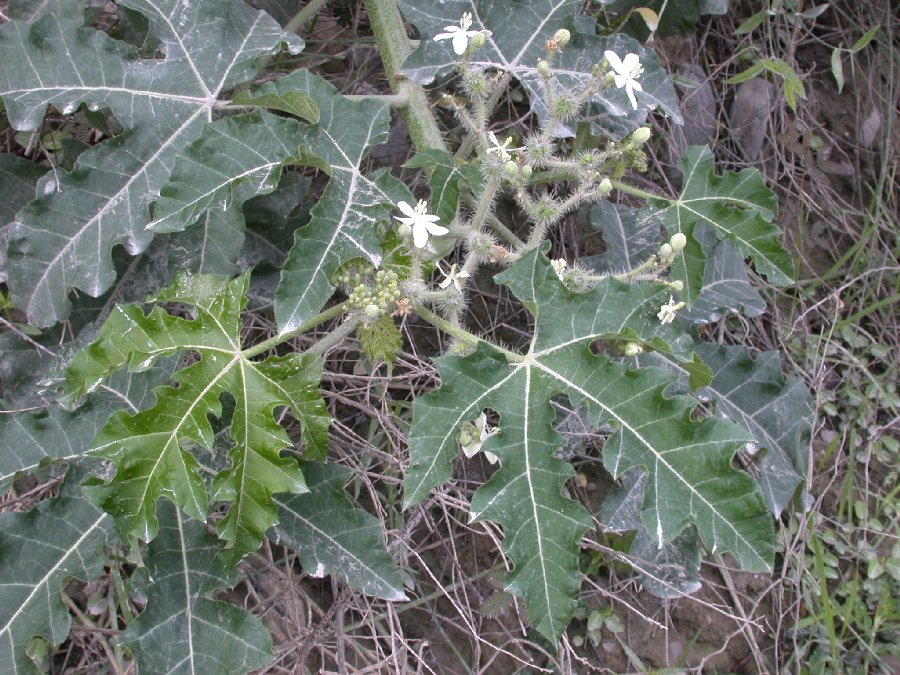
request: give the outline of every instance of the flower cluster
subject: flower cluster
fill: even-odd
[[[364,283],[364,279],[357,273],[343,275],[338,278],[341,283],[357,281],[348,300],[349,305],[355,309],[362,310],[368,318],[373,319],[388,312],[400,298],[399,279],[397,273],[392,270],[380,270],[375,274],[371,284]]]

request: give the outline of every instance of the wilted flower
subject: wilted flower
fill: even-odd
[[[479,34],[489,36],[493,33],[487,30],[481,31],[477,31],[469,30],[472,24],[472,16],[470,12],[464,12],[459,22],[459,25],[451,25],[443,27],[445,32],[437,34],[433,39],[439,41],[447,39],[451,39],[454,52],[458,55],[464,54],[468,46],[469,39]]]
[[[615,86],[620,89],[624,87],[631,103],[636,111],[638,107],[634,91],[643,91],[641,84],[635,79],[643,73],[643,68],[640,63],[638,54],[634,53],[629,53],[622,59],[613,51],[607,50],[604,54],[614,73]]]
[[[407,202],[400,200],[396,206],[408,217],[394,217],[400,222],[411,227],[415,247],[422,248],[427,244],[429,235],[439,236],[445,235],[450,231],[445,227],[436,224],[440,217],[427,213],[427,203],[421,199],[413,209]]]
[[[488,154],[497,154],[502,160],[507,161],[511,159],[511,155],[508,151],[508,148],[512,141],[512,137],[507,137],[501,145],[493,131],[487,133],[488,139],[491,145],[488,149]]]
[[[449,273],[445,273],[445,277],[439,284],[440,288],[445,289],[449,287],[452,282],[458,292],[462,290],[460,282],[461,279],[465,279],[470,277],[469,273],[465,271],[457,271],[457,265],[452,263]]]
[[[466,423],[460,434],[460,442],[464,453],[467,458],[472,458],[480,451],[485,440],[500,431],[498,427],[492,428],[487,425],[487,420],[486,415],[483,411],[478,419],[475,423]],[[485,457],[490,464],[495,464],[499,458],[493,453],[485,450]]]
[[[673,322],[676,316],[676,311],[685,306],[684,302],[675,303],[672,296],[670,295],[668,303],[662,306],[657,316],[663,325]]]

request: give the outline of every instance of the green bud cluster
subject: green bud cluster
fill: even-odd
[[[392,270],[380,270],[372,277],[371,283],[359,282],[351,291],[348,303],[353,309],[362,310],[368,319],[374,319],[388,312],[393,307],[395,302],[401,298],[400,281],[396,272]]]
[[[341,267],[333,276],[333,284],[349,290],[364,282],[374,271],[374,267],[368,263],[357,260],[349,263]]]

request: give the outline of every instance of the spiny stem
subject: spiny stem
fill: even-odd
[[[436,327],[464,341],[473,342],[481,342],[504,354],[510,363],[518,363],[524,361],[524,357],[520,355],[489,342],[450,322],[424,307],[420,305],[414,305],[414,311],[416,314]]]

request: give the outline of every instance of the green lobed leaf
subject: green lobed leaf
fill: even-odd
[[[687,148],[679,163],[684,179],[681,197],[669,203],[654,202],[670,233],[683,232],[688,240],[688,245],[672,267],[671,276],[684,282],[683,297],[688,304],[694,303],[699,297],[703,282],[707,258],[693,232],[698,222],[707,225],[718,239],[728,239],[733,243],[739,255],[750,258],[755,265],[757,272],[766,276],[770,284],[783,285],[792,283],[794,272],[791,256],[780,243],[780,229],[771,223],[776,207],[775,194],[765,186],[758,171],[751,169],[744,169],[737,173],[729,172],[719,176],[714,173],[714,156],[707,146],[694,146]]]
[[[304,463],[303,470],[310,492],[300,495],[283,495],[276,498],[279,516],[279,522],[269,536],[277,543],[286,544],[296,551],[306,572],[316,577],[337,573],[353,588],[363,593],[393,601],[407,600],[400,573],[384,545],[381,522],[363,509],[353,505],[344,494],[344,486],[350,475],[350,471],[338,465]]]
[[[603,200],[591,206],[589,213],[591,226],[600,231],[608,250],[599,256],[580,260],[599,272],[614,273],[636,268],[647,261],[651,255],[655,254],[663,241],[661,230],[661,220],[657,218],[655,209],[637,209]]]
[[[644,527],[640,515],[647,475],[637,469],[631,469],[622,476],[621,485],[609,494],[603,502],[599,515],[600,522],[609,529],[620,532],[635,531],[635,536],[628,549],[632,564],[640,575],[644,588],[658,597],[665,598],[675,598],[696,592],[701,586],[698,576],[700,564],[700,551],[696,530],[692,527],[687,528],[671,542],[660,548]]]
[[[255,196],[272,192],[279,183],[283,162],[296,156],[305,137],[304,125],[294,119],[279,117],[265,111],[256,111],[245,115],[227,117],[204,126],[197,140],[176,157],[174,168],[167,183],[162,186],[159,198],[153,208],[153,220],[146,228],[156,232],[180,231],[192,224],[212,206],[239,206]]]
[[[259,619],[244,609],[209,597],[214,591],[234,586],[241,577],[236,569],[226,569],[217,555],[219,544],[202,523],[186,519],[173,505],[164,502],[159,509],[160,526],[158,535],[149,545],[143,559],[147,568],[142,582],[135,585],[135,589],[145,594],[147,602],[143,611],[128,627],[118,642],[130,649],[135,656],[141,675],[215,673],[240,675],[263,667],[272,661],[271,636]]]
[[[702,248],[710,253],[706,264],[701,292],[695,303],[679,313],[679,317],[692,323],[699,324],[713,323],[719,320],[728,312],[739,313],[748,317],[760,316],[766,310],[766,304],[756,288],[751,284],[743,258],[737,251],[734,243],[727,239],[718,241],[710,228],[699,222],[695,227],[693,233]]]
[[[446,26],[457,24],[465,11],[473,16],[472,30],[492,30],[484,46],[476,51],[468,61],[475,70],[492,70],[507,74],[519,81],[527,92],[532,109],[543,126],[548,114],[546,95],[541,79],[536,70],[537,62],[546,56],[546,43],[559,28],[572,29],[575,16],[582,4],[576,0],[450,0],[438,4],[424,0],[399,0],[398,5],[406,18],[418,28],[421,35],[420,47],[404,62],[403,73],[409,78],[424,84],[451,72],[459,60],[448,40],[434,42],[434,36],[445,31]],[[638,110],[633,110],[624,90],[609,88],[593,96],[591,100],[603,117],[592,122],[608,135],[618,140],[644,123],[648,111],[660,106],[676,123],[681,123],[681,116],[672,84],[653,53],[622,34],[601,38],[573,31],[572,41],[555,59],[554,64],[560,89],[577,90],[592,78],[594,67],[604,61],[604,50],[614,50],[621,56],[632,51],[640,56],[644,71],[640,79],[644,92],[637,92]],[[574,136],[574,127],[562,124],[556,133],[561,136]]]
[[[751,437],[738,426],[715,418],[691,419],[697,400],[684,396],[666,397],[662,394],[674,378],[659,368],[633,369],[592,353],[588,347],[596,340],[630,331],[645,335],[667,291],[661,284],[626,285],[609,277],[588,293],[576,294],[563,287],[545,256],[534,250],[495,279],[508,286],[537,319],[532,343],[522,362],[510,362],[483,342],[472,356],[438,358],[442,387],[414,401],[410,445],[411,465],[406,473],[404,504],[412,505],[450,477],[452,459],[458,455],[460,426],[489,408],[500,414],[500,432],[489,437],[482,448],[499,456],[501,467],[472,497],[472,517],[496,521],[505,529],[503,547],[516,569],[507,578],[507,589],[523,597],[536,630],[554,642],[566,626],[577,603],[579,582],[577,542],[591,522],[581,505],[561,497],[562,486],[572,474],[571,466],[553,456],[564,440],[553,429],[555,413],[549,399],[558,392],[568,395],[573,407],[584,405],[595,428],[610,422],[618,431],[607,441],[603,452],[604,464],[615,478],[638,466],[649,475],[641,519],[658,548],[675,539],[687,526],[694,525],[709,549],[731,551],[744,569],[770,570],[773,556],[773,526],[757,485],[748,474],[731,468],[732,457]]]
[[[58,172],[56,179],[46,184],[45,194],[22,209],[7,235],[11,288],[17,306],[26,311],[33,325],[48,326],[66,317],[71,307],[66,295],[74,287],[96,297],[111,286],[116,276],[109,251],[121,243],[133,255],[145,249],[153,235],[144,228],[150,220],[148,206],[170,173],[176,154],[189,145],[212,115],[221,92],[255,76],[255,60],[286,45],[298,53],[303,43],[298,37],[285,35],[275,21],[238,0],[123,0],[120,4],[143,14],[165,59],[142,59],[135,48],[100,31],[82,26],[84,1],[55,0],[42,6],[28,22],[13,20],[0,25],[0,90],[11,125],[20,130],[37,130],[48,105],[68,115],[82,102],[94,110],[107,106],[126,129],[122,134],[82,152],[72,173]]]
[[[319,123],[311,129],[305,143],[305,155],[301,162],[327,169],[331,177],[327,188],[312,211],[310,224],[296,232],[293,247],[283,267],[281,279],[275,298],[275,315],[281,334],[295,330],[319,312],[334,291],[331,279],[338,268],[352,258],[364,258],[377,267],[381,260],[381,237],[377,228],[390,221],[390,213],[398,200],[412,201],[409,190],[385,169],[367,176],[362,173],[361,166],[370,149],[388,139],[390,116],[386,105],[372,100],[353,101],[339,95],[332,85],[306,71],[297,71],[277,81],[282,90],[297,91],[314,100],[320,111]]]
[[[171,374],[171,367],[160,366],[141,373],[117,373],[100,389],[90,395],[78,409],[70,411],[53,404],[38,412],[20,412],[0,415],[0,490],[5,490],[17,475],[30,472],[48,462],[74,460],[86,453],[94,439],[113,411],[126,408],[134,412],[148,406],[154,399],[153,388],[164,383]]]
[[[100,575],[109,555],[109,549],[117,540],[112,518],[75,492],[68,491],[59,497],[41,502],[28,512],[10,512],[0,514],[0,660],[6,672],[39,672],[26,654],[26,647],[33,636],[41,636],[53,645],[58,645],[68,636],[72,618],[60,595],[71,578],[92,581]]]
[[[230,466],[214,475],[211,502],[231,502],[230,508],[217,526],[220,537],[228,542],[227,558],[233,563],[257,548],[262,537],[276,519],[272,493],[305,491],[305,482],[295,459],[281,456],[281,451],[293,444],[273,416],[276,408],[287,407],[303,427],[308,456],[319,458],[324,455],[329,419],[317,387],[321,376],[321,361],[317,356],[294,354],[252,361],[240,345],[241,312],[245,305],[249,274],[231,280],[210,275],[182,276],[151,300],[158,302],[175,302],[193,306],[196,316],[193,320],[170,315],[157,304],[148,315],[136,305],[118,305],[104,324],[97,341],[76,356],[67,372],[67,391],[76,398],[95,389],[110,374],[126,367],[130,370],[147,369],[157,357],[193,353],[200,358],[174,375],[177,386],[157,389],[155,406],[133,415],[115,412],[94,442],[91,453],[111,459],[118,471],[110,482],[91,481],[85,490],[104,508],[119,519],[125,532],[149,541],[157,532],[156,501],[164,496],[194,518],[205,520],[209,500],[197,459],[182,444],[188,440],[212,451],[214,435],[208,414],[221,416],[221,395],[231,395],[235,402],[230,434],[235,444],[229,454]]]
[[[36,164],[18,156],[2,152],[0,156],[0,282],[6,281],[7,272],[6,249],[7,228],[14,218],[17,211],[29,201],[35,197],[35,191],[38,179],[47,172],[47,168]]]

